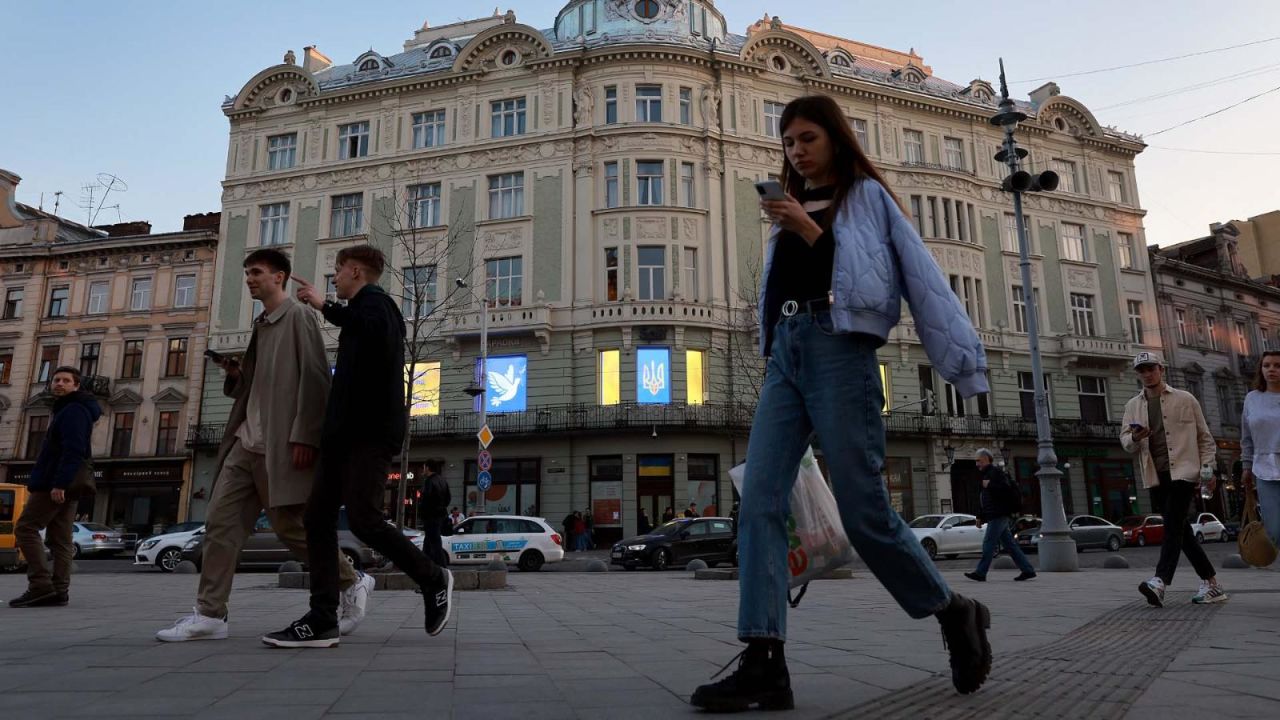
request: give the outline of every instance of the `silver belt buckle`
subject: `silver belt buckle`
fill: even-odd
[[[798,302],[793,300],[787,300],[782,304],[781,312],[784,317],[792,317],[798,312],[799,308]]]

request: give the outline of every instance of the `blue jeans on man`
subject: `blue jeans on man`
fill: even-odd
[[[1007,550],[1020,571],[1025,575],[1035,575],[1035,570],[1025,555],[1018,546],[1010,528],[1010,518],[1006,516],[998,516],[987,521],[983,544],[983,553],[980,562],[972,574],[985,579],[998,547],[1002,544]]]

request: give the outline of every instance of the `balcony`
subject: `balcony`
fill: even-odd
[[[216,448],[220,446],[225,432],[225,424],[193,425],[189,430],[186,445],[188,449],[201,449]]]
[[[919,436],[934,435],[977,436],[1016,439],[1033,439],[1037,437],[1035,420],[1018,416],[1003,415],[954,417],[942,415],[927,415],[894,413],[885,417],[886,431],[889,436]],[[1119,422],[1091,422],[1079,419],[1050,419],[1051,429],[1055,439],[1072,440],[1118,440],[1120,428]]]
[[[639,430],[652,432],[696,430],[733,435],[746,435],[750,428],[755,406],[740,404],[670,405],[625,405],[605,406],[581,404],[536,406],[525,412],[487,415],[486,421],[496,436],[510,436]],[[472,413],[448,413],[437,416],[418,417],[411,420],[410,431],[414,438],[473,437],[477,430],[477,416]]]
[[[902,163],[903,169],[920,169],[938,171],[942,171],[976,177],[976,173],[963,167],[952,166],[947,164],[908,160]]]
[[[1127,341],[1110,338],[1073,335],[1066,335],[1059,338],[1059,350],[1068,366],[1075,366],[1083,362],[1121,363],[1131,361],[1134,352],[1132,344]]]
[[[551,328],[551,307],[544,305],[497,308],[488,308],[488,331],[491,335],[512,334],[523,332],[549,332]],[[445,333],[456,336],[467,336],[480,334],[482,311],[475,310],[444,313],[439,321],[442,325]]]

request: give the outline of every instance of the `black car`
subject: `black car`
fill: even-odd
[[[624,566],[628,571],[643,566],[661,570],[676,566],[683,566],[695,559],[701,559],[711,566],[721,563],[734,563],[737,555],[735,526],[732,519],[721,517],[678,518],[656,528],[649,534],[623,540],[613,545],[611,555],[612,564]]]
[[[254,531],[246,540],[237,559],[237,569],[254,568],[276,568],[286,561],[296,560],[292,553],[276,535],[265,513],[260,513]],[[357,538],[349,528],[345,508],[340,508],[338,524],[338,544],[341,551],[357,569],[380,566],[383,562],[383,558]],[[204,533],[190,539],[183,548],[182,559],[192,561],[198,569],[202,568]]]

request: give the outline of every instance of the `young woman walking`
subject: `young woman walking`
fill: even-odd
[[[1251,392],[1246,396],[1242,420],[1242,456],[1243,476],[1246,492],[1257,492],[1259,511],[1268,536],[1274,544],[1280,546],[1280,351],[1267,351],[1262,355]]]
[[[969,317],[883,179],[858,145],[839,106],[827,96],[797,98],[785,108],[780,125],[785,156],[781,180],[786,197],[760,203],[773,224],[767,251],[759,312],[762,354],[767,357],[767,370],[752,427],[739,517],[740,571],[739,639],[747,644],[735,673],[719,682],[697,688],[692,705],[718,711],[792,708],[793,700],[784,655],[788,577],[787,501],[812,432],[819,436],[845,530],[861,558],[910,616],[939,618],[957,691],[970,694],[981,686],[990,670],[991,654],[985,631],[991,621],[987,607],[951,591],[900,516],[892,509],[881,475],[885,449],[883,397],[876,352],[900,317],[900,297],[905,294],[915,319],[915,328],[936,370],[965,397],[988,392],[985,354]]]

